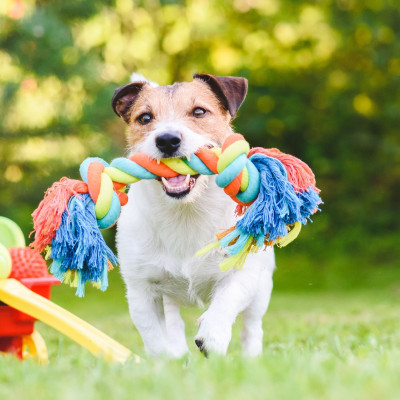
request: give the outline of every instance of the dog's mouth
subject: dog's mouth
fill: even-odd
[[[179,175],[175,177],[167,178],[162,177],[157,179],[162,185],[163,189],[168,196],[179,199],[185,197],[194,187],[199,176],[200,175],[185,175]]]

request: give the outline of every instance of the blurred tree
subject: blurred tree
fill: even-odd
[[[111,111],[110,101],[114,88],[128,81],[130,73],[137,71],[162,84],[191,79],[191,73],[198,72],[246,76],[250,83],[249,95],[235,124],[238,131],[243,132],[253,145],[275,147],[304,159],[315,171],[325,201],[324,212],[313,229],[324,242],[342,233],[356,249],[366,240],[390,232],[398,234],[400,184],[400,112],[400,16],[398,0],[236,0],[229,2],[218,0],[161,1],[153,0],[78,1],[5,0],[0,5],[0,98],[2,114],[0,125],[1,184],[0,213],[16,219],[29,231],[31,213],[42,197],[44,190],[63,175],[78,177],[78,165],[87,156],[99,156],[109,160],[124,153],[124,126]]]

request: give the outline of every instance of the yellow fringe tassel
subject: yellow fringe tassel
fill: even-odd
[[[196,257],[200,257],[204,255],[215,248],[220,247],[220,243],[218,242],[214,242],[216,243],[212,243],[204,247],[198,251],[197,251],[195,255]]]
[[[295,222],[293,228],[289,231],[287,236],[281,238],[276,241],[276,245],[279,247],[284,247],[286,246],[295,240],[298,236],[301,230],[302,224],[299,222]]]
[[[220,264],[220,269],[224,272],[232,268],[234,268],[241,269],[243,266],[251,246],[253,242],[253,238],[251,235],[248,240],[246,242],[243,248],[239,253],[232,257],[227,258],[227,259]]]

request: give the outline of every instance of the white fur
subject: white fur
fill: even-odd
[[[144,152],[154,159],[160,159],[164,156],[156,146],[155,141],[156,137],[165,132],[171,133],[176,132],[181,138],[181,143],[177,152],[173,157],[180,157],[189,156],[197,151],[200,147],[209,145],[216,146],[216,144],[211,139],[206,137],[203,135],[198,135],[190,129],[181,121],[174,119],[174,115],[171,115],[170,119],[161,121],[156,124],[154,129],[147,135],[145,139],[136,145],[132,150],[139,152]]]
[[[204,189],[200,196],[191,202],[178,201],[167,197],[162,191],[160,183],[155,181],[142,181],[133,185],[129,192],[129,203],[124,207],[119,220],[117,238],[121,271],[127,286],[127,295],[131,317],[143,339],[146,351],[152,355],[166,355],[178,358],[188,351],[184,331],[184,324],[179,314],[179,305],[202,305],[211,301],[210,306],[200,319],[200,328],[196,337],[203,340],[206,350],[224,355],[231,339],[231,327],[239,313],[243,312],[242,340],[244,353],[253,356],[262,353],[262,333],[261,320],[267,308],[272,288],[272,275],[275,263],[272,249],[249,256],[243,269],[221,272],[218,266],[224,256],[217,250],[198,259],[194,254],[203,246],[214,241],[217,232],[233,225],[234,202],[215,184],[213,177],[202,177]]]
[[[158,83],[151,81],[144,77],[142,74],[138,73],[132,73],[130,77],[130,82],[146,82],[152,86],[153,87],[157,87],[159,86]]]
[[[179,305],[210,305],[199,319],[199,328],[196,339],[207,352],[225,354],[231,338],[232,325],[238,314],[242,312],[243,326],[241,334],[243,353],[254,357],[262,353],[262,318],[267,309],[272,289],[272,276],[275,265],[273,249],[269,248],[264,252],[249,255],[243,269],[221,272],[219,265],[225,255],[218,249],[200,258],[194,257],[197,250],[216,240],[216,233],[235,225],[234,211],[235,204],[215,183],[215,177],[200,176],[191,192],[181,200],[172,199],[165,194],[159,181],[154,180],[137,182],[129,189],[129,202],[123,209],[118,223],[117,243],[121,272],[126,284],[129,308],[132,319],[142,337],[147,353],[154,356],[180,357],[188,351],[183,322],[179,312]],[[172,119],[159,124],[135,150],[145,152],[154,158],[162,158],[155,144],[155,137],[163,131],[177,130],[183,137],[179,155],[190,155],[200,147],[213,141],[190,130],[180,122]]]

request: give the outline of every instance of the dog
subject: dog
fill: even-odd
[[[219,249],[199,258],[194,255],[202,247],[216,240],[216,233],[235,225],[235,203],[215,184],[215,176],[180,176],[167,179],[143,180],[131,186],[128,193],[129,201],[122,211],[117,228],[117,246],[121,273],[126,285],[130,315],[143,340],[146,353],[152,356],[183,357],[188,351],[184,323],[180,314],[180,306],[209,306],[199,319],[199,328],[195,338],[196,346],[204,353],[226,354],[231,338],[232,326],[238,314],[242,314],[243,325],[241,333],[242,350],[245,355],[256,356],[262,353],[262,319],[268,307],[273,284],[272,277],[275,267],[274,250],[270,247],[263,252],[249,255],[243,269],[222,272],[218,266],[226,255]],[[112,101],[113,110],[128,124],[128,144],[130,153],[142,152],[154,159],[190,156],[203,146],[221,146],[225,138],[234,132],[231,123],[247,94],[247,79],[239,77],[222,77],[206,74],[195,74],[192,82],[183,82],[160,86],[141,78],[116,89]]]

